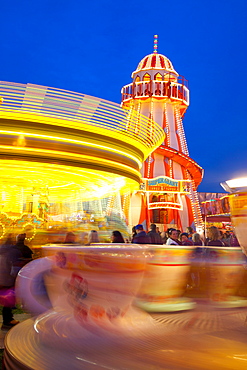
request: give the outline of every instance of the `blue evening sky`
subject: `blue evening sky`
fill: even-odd
[[[184,117],[184,125],[190,154],[205,170],[204,179],[198,191],[221,192],[220,182],[237,176],[247,175],[247,107],[246,41],[247,29],[247,0],[169,0],[141,1],[79,0],[61,1],[49,0],[13,0],[0,3],[0,31],[1,37],[0,80],[23,83],[31,83],[61,88],[91,95],[120,103],[120,90],[122,86],[131,82],[131,74],[141,59],[146,55],[153,52],[153,34],[159,34],[158,52],[167,56],[172,62],[178,73],[189,80],[191,103]]]

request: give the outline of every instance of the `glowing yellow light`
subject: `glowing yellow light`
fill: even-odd
[[[125,156],[137,162],[140,168],[142,164],[142,161],[136,156],[131,155],[131,154],[126,151],[121,150],[117,149],[112,146],[110,146],[110,142],[106,145],[104,146],[91,141],[91,142],[83,140],[77,140],[66,138],[60,136],[56,136],[37,134],[26,132],[20,132],[9,130],[0,130],[0,133],[5,134],[10,134],[19,135],[19,137],[16,143],[14,144],[17,146],[26,146],[22,144],[25,142],[25,137],[30,137],[41,138],[51,140],[56,140],[60,142],[77,143],[75,144],[85,145],[89,147],[93,147],[102,149],[111,152],[120,154]]]
[[[138,189],[139,183],[128,178],[111,173],[97,170],[93,170],[88,169],[47,163],[40,163],[25,161],[1,160],[1,176],[0,191],[5,191],[7,195],[5,203],[13,202],[13,197],[20,192],[23,187],[24,195],[32,192],[34,187],[41,188],[49,188],[49,198],[51,202],[55,202],[59,200],[67,199],[69,200],[77,198],[84,201],[95,199],[102,197],[106,197],[118,191],[124,193]],[[73,189],[77,191],[77,195],[72,193]]]

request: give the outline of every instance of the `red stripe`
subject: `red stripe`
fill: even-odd
[[[155,67],[156,65],[156,55],[153,55],[151,61],[151,67]]]
[[[163,266],[190,266],[190,264],[168,264],[162,263],[164,264],[152,263],[148,263],[148,265],[152,265]]]
[[[164,68],[165,68],[164,58],[161,56],[159,56],[160,60],[161,67]]]
[[[247,217],[247,214],[242,214],[238,215],[231,215],[231,217],[237,217],[235,218],[240,217]]]

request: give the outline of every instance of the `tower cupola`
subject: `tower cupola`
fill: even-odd
[[[133,72],[131,77],[132,77],[134,81],[139,75],[140,80],[142,80],[145,75],[145,74],[149,74],[151,80],[155,80],[156,75],[159,74],[162,76],[162,80],[175,79],[179,76],[177,72],[175,70],[170,60],[165,56],[161,54],[153,53],[144,57],[139,63],[136,70]]]
[[[125,85],[122,89],[122,103],[128,104],[132,99],[142,99],[146,100],[148,98],[158,99],[163,98],[175,102],[179,104],[182,117],[189,104],[189,92],[187,80],[182,76],[179,75],[174,68],[170,60],[164,55],[157,52],[158,45],[157,36],[155,34],[154,49],[153,53],[146,56],[140,61],[136,69],[131,76],[133,80],[131,84]]]

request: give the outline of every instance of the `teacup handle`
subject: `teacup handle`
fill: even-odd
[[[16,280],[15,291],[16,291],[17,303],[21,303],[23,309],[29,312],[33,315],[38,315],[46,311],[52,307],[48,296],[46,290],[44,283],[43,277],[46,272],[51,270],[52,262],[49,258],[45,257],[34,260],[30,262],[22,268],[19,272]]]

